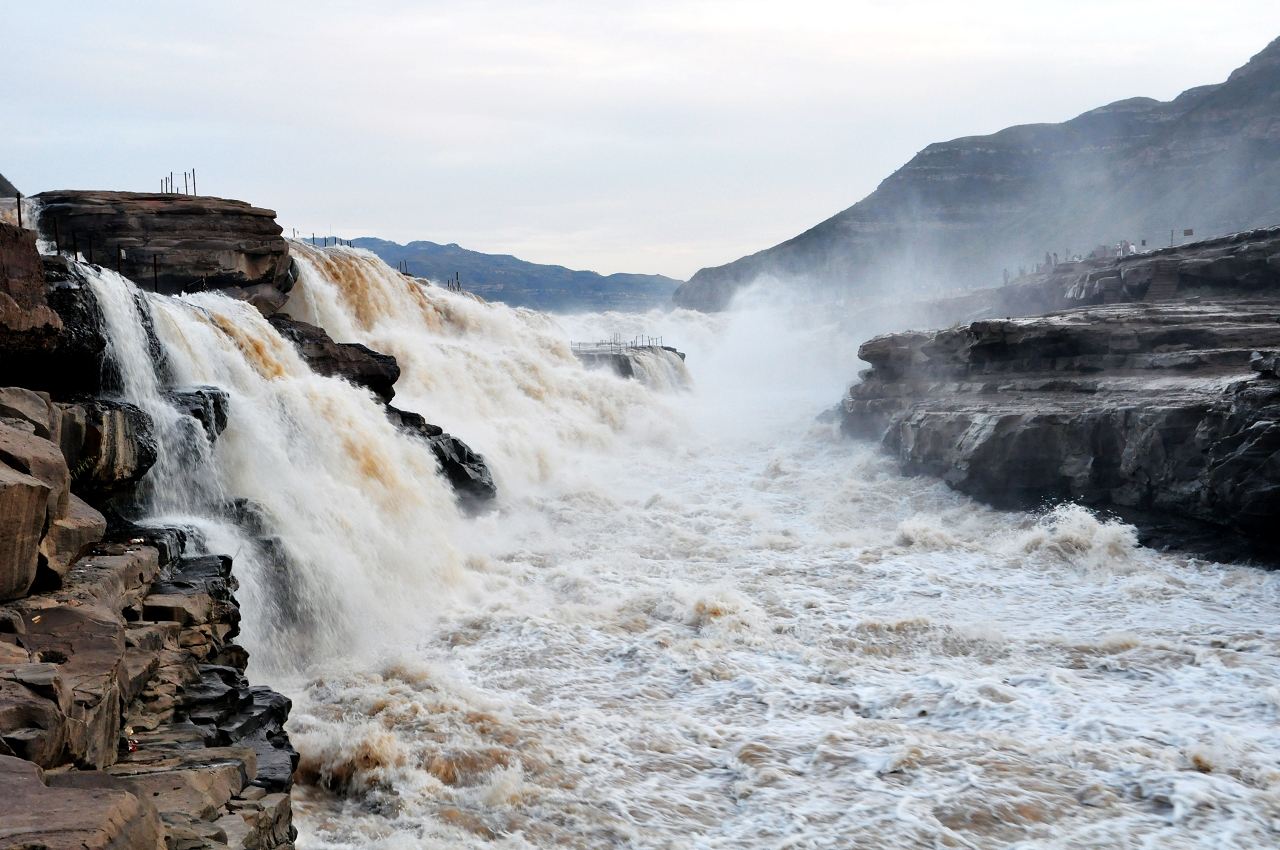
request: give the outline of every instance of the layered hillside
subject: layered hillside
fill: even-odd
[[[702,269],[674,295],[678,305],[707,310],[723,309],[738,289],[762,276],[870,294],[886,291],[927,292],[998,284],[1004,270],[1033,265],[1049,252],[1065,256],[1122,240],[1167,246],[1171,230],[1194,229],[1196,236],[1209,236],[1280,223],[1280,42],[1279,38],[1222,83],[1190,89],[1169,103],[1137,97],[1094,109],[1064,123],[1015,126],[988,136],[967,137],[928,146],[862,201],[785,243],[722,266]]]
[[[415,241],[405,245],[374,238],[362,238],[351,241],[353,245],[370,250],[390,265],[399,268],[403,262],[411,275],[441,282],[459,275],[463,288],[490,300],[517,306],[556,312],[595,310],[646,310],[666,303],[681,282],[661,275],[630,274],[622,273],[605,276],[593,271],[572,270],[562,266],[536,264],[508,255],[486,254],[465,249],[456,244],[442,245],[425,241]]]

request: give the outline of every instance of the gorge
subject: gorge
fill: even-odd
[[[1271,762],[1280,751],[1269,688],[1280,670],[1269,614],[1280,595],[1277,574],[1138,546],[1134,528],[1069,505],[1031,514],[988,509],[928,477],[903,477],[873,443],[847,441],[836,422],[814,421],[847,384],[865,331],[823,305],[749,298],[733,313],[663,312],[553,316],[499,305],[402,275],[363,250],[285,241],[292,283],[279,309],[234,280],[219,292],[204,271],[160,294],[83,259],[36,255],[34,234],[7,233],[3,380],[2,415],[28,449],[5,449],[6,500],[17,481],[33,514],[20,540],[35,571],[31,595],[5,603],[3,703],[3,784],[33,818],[5,822],[0,846],[231,847],[759,846],[762,842],[1004,846],[1028,841],[1114,844],[1132,840],[1262,847],[1274,833]],[[686,353],[648,384],[581,363],[569,341],[663,337]],[[917,337],[866,349],[915,363]],[[456,475],[435,439],[458,434]],[[1131,326],[1126,357],[1144,357],[1144,335]],[[1254,344],[1245,320],[1227,361]],[[1162,311],[1214,314],[1188,301]]]

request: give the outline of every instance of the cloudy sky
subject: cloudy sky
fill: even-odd
[[[452,2],[22,2],[0,0],[0,31],[5,34],[0,170],[26,193],[55,188],[157,189],[161,173],[197,168],[200,192],[240,198],[279,210],[282,225],[297,230],[437,241],[601,271],[659,272],[681,277],[782,241],[857,201],[928,142],[994,131],[1010,124],[1062,120],[1106,102],[1138,94],[1168,99],[1187,87],[1220,80],[1280,33],[1280,4],[1272,0],[1087,0],[1012,2],[908,0],[661,2],[456,0]]]

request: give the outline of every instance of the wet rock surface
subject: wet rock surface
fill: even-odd
[[[877,439],[910,471],[938,475],[956,489],[1005,508],[1034,508],[1065,499],[1121,513],[1169,544],[1192,546],[1218,557],[1254,556],[1273,561],[1280,555],[1271,526],[1280,502],[1280,382],[1265,367],[1280,344],[1275,301],[1243,299],[1225,302],[1159,302],[1080,308],[1037,318],[981,321],[943,331],[891,334],[868,341],[858,354],[872,366],[843,402],[843,430],[852,435]]]
[[[117,270],[143,287],[169,294],[186,291],[220,290],[254,304],[265,314],[272,314],[285,302],[296,275],[275,212],[235,200],[198,196],[102,191],[53,191],[34,196],[42,205],[39,223],[42,238],[55,242],[61,251],[76,251],[90,261]]]
[[[314,371],[327,376],[340,377],[356,385],[368,389],[386,403],[394,397],[394,384],[400,375],[400,369],[394,356],[379,353],[359,343],[339,343],[332,340],[324,330],[314,325],[282,315],[275,315],[269,319],[274,328],[295,345],[303,358]]]
[[[387,405],[388,417],[403,431],[421,439],[429,445],[441,468],[464,507],[477,511],[496,498],[497,489],[483,456],[475,452],[463,441],[445,432],[438,426],[428,423],[421,415],[408,411],[404,411]]]
[[[334,342],[322,328],[277,313],[268,320],[282,335],[294,343],[303,358],[313,370],[321,374],[341,378],[371,391],[385,403],[389,418],[402,430],[424,440],[431,448],[443,472],[463,504],[469,508],[476,508],[496,498],[496,487],[483,457],[458,438],[429,423],[419,414],[398,409],[389,404],[395,393],[394,384],[401,374],[395,357],[374,351],[363,344]]]

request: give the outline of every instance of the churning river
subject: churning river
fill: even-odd
[[[1280,841],[1280,574],[1139,549],[1131,529],[1068,505],[1041,516],[992,511],[929,479],[904,477],[871,445],[846,440],[819,417],[857,376],[860,330],[801,306],[752,301],[731,314],[655,313],[555,317],[493,305],[402,277],[365,252],[293,245],[303,272],[287,311],[344,340],[396,355],[403,370],[395,402],[464,439],[488,459],[501,493],[495,510],[473,518],[460,513],[427,448],[393,429],[370,394],[313,372],[251,307],[216,295],[141,297],[122,279],[101,271],[95,280],[129,396],[164,421],[162,383],[215,384],[231,393],[231,423],[213,449],[182,456],[178,425],[153,477],[155,517],[201,526],[211,547],[236,554],[252,675],[293,697],[292,740],[303,755],[296,801],[304,848],[1268,848]],[[643,383],[580,367],[568,342],[657,334],[688,354],[687,366],[656,364]],[[229,497],[252,498],[289,557],[284,571],[219,515]],[[148,321],[168,363],[166,379],[148,348]]]

